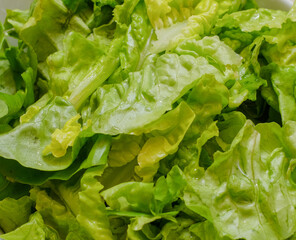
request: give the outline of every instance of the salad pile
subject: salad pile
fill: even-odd
[[[258,240],[296,239],[296,4],[289,12],[257,8],[255,0],[34,0],[29,10],[7,10],[7,19],[0,26],[0,238],[6,240],[159,240],[226,240],[235,239]]]

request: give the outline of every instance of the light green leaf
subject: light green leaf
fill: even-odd
[[[224,151],[228,150],[233,140],[241,129],[245,124],[246,120],[244,113],[234,111],[229,113],[225,113],[221,115],[219,121],[217,122],[217,126],[219,129],[219,135],[216,139],[219,145]]]
[[[78,109],[84,104],[87,99],[99,86],[103,84],[106,79],[115,71],[119,64],[119,58],[118,53],[121,46],[122,40],[122,36],[119,36],[112,41],[107,51],[103,54],[97,55],[95,59],[92,58],[91,64],[87,62],[88,58],[87,60],[80,63],[75,62],[78,59],[74,59],[75,71],[78,75],[72,79],[74,82],[69,86],[66,85],[66,89],[70,88],[69,92],[65,94],[69,96],[69,101],[73,104],[76,109]],[[72,78],[72,76],[64,72],[64,66],[60,65],[62,72],[66,77],[66,79]],[[83,66],[83,72],[80,71],[81,66]],[[70,63],[70,69],[73,68]],[[87,65],[90,68],[86,68]],[[79,59],[81,59],[79,54]],[[73,56],[69,56],[70,58]],[[83,79],[81,82],[81,78]],[[62,87],[65,88],[65,86]]]
[[[31,197],[36,203],[35,207],[37,211],[37,213],[41,215],[46,225],[53,229],[57,231],[61,239],[79,239],[92,240],[91,236],[87,233],[85,229],[78,223],[75,217],[71,211],[62,203],[58,200],[53,198],[47,194],[45,190],[41,190],[37,188],[31,189]],[[74,202],[77,200],[74,198],[70,200]],[[76,238],[70,238],[74,236]],[[78,187],[79,190],[79,184]]]
[[[26,123],[30,121],[39,111],[49,103],[52,98],[52,95],[50,94],[45,94],[33,104],[28,107],[26,111],[26,113],[21,116],[20,117],[20,123]]]
[[[81,125],[77,122],[80,118],[79,114],[70,119],[66,122],[62,129],[57,129],[53,132],[51,136],[52,140],[51,140],[50,144],[45,147],[42,152],[43,155],[47,155],[51,153],[55,158],[63,157],[67,152],[68,147],[72,147],[81,130]]]
[[[271,83],[274,90],[277,96],[279,107],[279,111],[280,111],[283,123],[287,122],[287,121],[291,120],[295,121],[296,119],[295,110],[296,112],[296,103],[294,91],[294,85],[296,80],[295,75],[296,71],[296,67],[292,66],[288,67],[281,67],[276,65],[272,65],[269,69],[271,69]]]
[[[5,49],[5,55],[0,61],[0,106],[1,104],[0,113],[0,121],[4,123],[8,123],[12,119],[17,118],[22,111],[22,109],[27,107],[33,103],[35,99],[34,92],[34,83],[36,78],[37,66],[37,61],[36,56],[34,52],[31,48],[22,44],[18,47],[10,47]]]
[[[143,2],[137,3],[138,1],[125,1],[123,5],[119,5],[114,9],[115,20],[121,24],[125,24],[130,23],[127,27],[126,25],[127,30],[119,52],[120,60],[120,66],[108,80],[109,83],[119,83],[126,79],[130,72],[136,71],[141,69],[146,57],[150,55],[151,42],[152,36],[152,27],[149,21],[146,8]],[[135,8],[130,17],[130,22],[127,18],[128,18],[127,11],[131,11],[135,7]],[[121,23],[121,21],[126,21],[126,23]],[[137,7],[133,6],[137,4]]]
[[[155,187],[153,183],[131,182],[122,183],[103,191],[101,194],[104,199],[110,208],[110,213],[115,214],[129,216],[138,216],[139,214],[143,214],[148,217],[152,214],[156,216],[168,217],[176,215],[179,211],[175,211],[171,205],[172,203],[180,198],[186,185],[186,180],[181,170],[176,166],[171,169],[166,178],[163,176],[156,181]]]
[[[206,129],[212,124],[216,115],[220,114],[227,105],[229,100],[229,92],[227,88],[226,88],[224,84],[218,82],[214,77],[210,76],[206,76],[200,80],[192,90],[188,96],[187,101],[189,105],[194,112],[196,116],[194,121],[191,127],[188,132],[187,137],[199,137],[203,132]]]
[[[73,161],[71,150],[67,151],[66,155],[60,158],[56,158],[51,155],[43,156],[42,153],[43,149],[51,142],[51,136],[55,129],[62,128],[68,120],[77,114],[73,106],[61,98],[57,98],[40,110],[29,122],[21,124],[9,132],[0,135],[0,146],[1,144],[0,155],[5,158],[17,160],[22,165],[30,168],[48,171],[61,170],[67,168]]]
[[[134,160],[139,153],[141,149],[142,141],[143,141],[142,136],[124,135],[120,135],[118,136],[113,138],[111,148],[108,157],[108,162],[109,166],[114,167],[119,167],[124,165]]]
[[[16,84],[13,77],[13,72],[10,67],[9,61],[8,60],[4,58],[5,59],[0,59],[0,77],[1,75],[0,82],[0,93],[2,93],[11,94],[11,95],[16,93]]]
[[[92,168],[87,170],[83,176],[81,180],[81,190],[79,193],[79,198],[80,210],[77,216],[77,220],[89,233],[93,239],[101,239],[112,240],[113,236],[110,229],[110,225],[106,210],[105,204],[99,192],[103,187],[96,178],[102,174],[102,169],[98,168]]]
[[[31,214],[31,208],[33,203],[31,199],[27,196],[25,196],[15,200],[17,199],[9,198],[5,198],[4,200],[0,201],[0,226],[5,232],[9,232],[14,230],[24,224],[27,223]]]
[[[287,12],[278,10],[260,8],[258,9],[250,9],[242,11],[235,12],[230,14],[226,14],[222,19],[218,20],[214,30],[216,34],[222,27],[230,29],[238,28],[245,32],[250,32],[261,31],[263,27],[271,28],[276,28],[280,29],[282,25],[286,20]]]
[[[178,221],[174,222],[169,222],[166,224],[164,226],[161,231],[162,237],[163,235],[162,239],[167,240],[172,240],[177,239],[184,240],[189,239],[196,240],[200,240],[192,233],[191,232],[191,227],[194,223],[194,221],[192,219],[188,218],[180,218],[182,217],[175,219]]]
[[[51,179],[68,180],[76,173],[84,169],[96,166],[103,165],[107,164],[107,157],[109,152],[111,139],[109,136],[100,135],[91,138],[86,141],[86,139],[92,136],[93,134],[89,135],[86,130],[81,132],[79,136],[75,142],[73,148],[74,152],[81,150],[81,154],[77,158],[69,167],[63,170],[57,171],[42,171],[34,169],[24,167],[15,161],[13,161],[6,159],[0,158],[0,163],[2,167],[0,171],[2,173],[6,176],[16,181],[23,183],[36,185],[40,185]],[[26,189],[21,184],[20,188]],[[78,153],[74,153],[75,156]],[[1,194],[0,197],[1,200]]]
[[[156,182],[154,189],[154,198],[151,207],[152,212],[157,215],[158,214],[162,212],[164,208],[167,204],[170,204],[178,199],[181,195],[187,183],[184,175],[182,171],[176,166],[174,166],[168,174],[166,178],[163,176],[159,178]]]
[[[199,1],[195,0],[189,1],[179,1],[175,0],[171,1],[165,0],[158,1],[152,0],[145,0],[147,8],[147,13],[151,23],[155,31],[157,38],[153,43],[152,53],[153,52],[157,53],[165,50],[169,50],[174,48],[183,41],[189,39],[199,39],[210,34],[211,30],[215,25],[218,18],[228,12],[230,13],[239,9],[243,5],[243,1],[234,1],[224,0],[220,1],[212,0],[205,0]]]
[[[150,203],[153,197],[153,183],[129,182],[125,183],[122,183],[112,188],[106,190],[101,193],[102,196],[107,203],[113,210],[120,211],[126,211],[146,213],[150,213]]]
[[[4,25],[6,30],[8,30],[9,34],[12,36],[18,37],[18,35],[20,32],[22,28],[27,21],[30,16],[30,11],[28,10],[24,10],[26,11],[16,9],[14,10],[7,9],[6,14],[7,14],[6,17]]]
[[[2,235],[1,236],[2,239],[7,240],[60,240],[60,239],[56,232],[45,225],[43,220],[41,216],[37,211],[36,213],[32,214],[29,221],[15,230],[6,234]]]
[[[276,134],[276,131],[271,131],[276,127],[280,132],[280,127],[275,124],[261,124],[255,127],[248,119],[245,125],[234,139],[229,150],[223,153],[219,152],[215,153],[214,158],[214,163],[209,167],[201,178],[197,179],[191,178],[189,187],[187,192],[185,191],[184,199],[187,207],[205,217],[212,223],[219,233],[220,237],[227,236],[235,239],[239,238],[252,239],[285,239],[292,235],[295,231],[295,212],[294,207],[296,203],[295,187],[291,182],[290,175],[288,170],[289,160],[283,148],[283,144],[279,140],[281,135]],[[242,220],[245,224],[240,224]]]
[[[71,16],[71,13],[67,9],[61,0],[41,0],[37,1],[31,16],[21,29],[19,35],[22,40],[29,45],[32,46],[36,53],[39,61],[43,62],[52,53],[58,50],[62,50],[62,42],[64,37],[67,32],[74,31],[87,35],[90,31],[86,24],[77,16]]]
[[[152,55],[147,59],[143,66],[143,69],[137,72],[130,73],[129,78],[122,82],[121,84],[107,85],[98,89],[92,96],[90,106],[96,109],[92,117],[94,132],[114,135],[121,133],[141,133],[145,126],[160,118],[165,112],[171,109],[173,104],[198,82],[201,78],[207,74],[213,74],[219,82],[224,82],[226,77],[235,76],[237,69],[237,65],[241,65],[241,58],[236,54],[227,46],[219,41],[217,37],[208,37],[198,41],[193,40],[185,42],[176,51],[176,53],[167,53],[160,56]],[[213,58],[209,57],[210,52],[216,54]],[[100,106],[94,106],[97,102]],[[210,44],[215,45],[210,48]],[[225,65],[229,66],[226,69]]]
[[[143,181],[152,181],[154,176],[157,171],[159,165],[159,161],[167,156],[167,155],[175,153],[178,149],[179,144],[183,140],[184,136],[189,128],[195,117],[194,113],[191,109],[185,102],[181,102],[178,107],[162,116],[159,120],[146,128],[145,130],[148,134],[149,138],[144,144],[138,155],[137,160],[139,166],[135,168],[137,175],[143,178]]]
[[[190,225],[190,232],[191,232],[199,238],[197,239],[204,240],[230,240],[230,238],[226,237],[220,237],[218,232],[217,231],[213,226],[213,224],[208,221],[198,223]]]
[[[104,54],[106,50],[101,47],[97,42],[86,39],[82,34],[76,32],[72,32],[64,39],[63,44],[64,45],[63,50],[56,52],[48,57],[47,62],[49,70],[50,79],[49,84],[50,89],[52,90],[54,94],[62,96],[71,94],[71,93],[80,83],[82,78],[87,76],[90,68],[94,67],[95,63],[99,61],[100,57]]]

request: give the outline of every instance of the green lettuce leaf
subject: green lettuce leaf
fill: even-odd
[[[127,231],[127,235],[128,239],[136,239],[134,240],[143,239],[149,239],[153,240],[158,239],[172,240],[176,239],[185,240],[190,239],[197,240],[201,239],[195,235],[191,230],[191,226],[195,223],[193,219],[180,217],[168,219],[162,218],[159,216],[155,216],[153,217],[136,217],[132,219],[128,227]],[[164,225],[161,228],[160,225]]]
[[[255,101],[257,98],[257,90],[262,86],[266,86],[266,81],[260,77],[261,68],[258,59],[261,47],[263,43],[264,37],[258,37],[248,46],[241,51],[240,55],[244,57],[244,62],[240,69],[240,79],[236,82],[233,85],[230,89],[230,96],[231,94],[230,100],[229,107],[233,108],[239,106],[243,102],[247,100]],[[231,81],[228,83],[231,84]]]
[[[224,84],[218,82],[214,77],[210,76],[206,76],[200,80],[188,95],[187,102],[194,112],[196,116],[193,123],[186,136],[188,138],[199,137],[205,129],[206,129],[213,123],[216,116],[221,113],[224,108],[228,105],[229,97],[229,92],[227,88]]]
[[[157,237],[157,232],[159,232],[159,229],[151,224],[152,223],[158,220],[162,217],[158,216],[140,216],[131,219],[131,222],[128,226],[126,233],[128,239],[140,240],[149,239],[159,239],[158,235]]]
[[[217,122],[217,126],[219,130],[219,136],[217,136],[216,140],[220,147],[225,151],[229,149],[233,140],[244,125],[245,125],[246,119],[245,115],[241,112],[233,111],[234,112],[224,113],[219,116],[219,121]]]
[[[82,9],[87,6],[87,1],[83,0],[71,0],[73,1],[67,0],[63,0],[64,5],[70,10],[74,13],[81,10]]]
[[[49,84],[55,95],[65,96],[69,97],[69,101],[78,109],[82,106],[87,98],[109,77],[118,66],[119,62],[118,52],[120,45],[121,47],[122,36],[115,37],[106,51],[104,45],[98,47],[96,41],[87,40],[80,33],[71,33],[65,38],[63,51],[56,52],[49,57],[47,61],[49,70],[50,81]],[[93,54],[89,54],[90,51]]]
[[[78,33],[71,33],[65,38],[63,50],[55,53],[50,56],[47,61],[49,69],[50,80],[49,85],[54,94],[62,96],[69,96],[69,101],[78,109],[84,102],[112,73],[117,67],[119,63],[118,50],[121,44],[121,38],[115,38],[112,42],[108,50],[103,49],[106,46],[98,46],[97,42],[85,39],[85,37]],[[93,54],[89,54],[90,51]]]
[[[180,197],[186,185],[185,177],[180,169],[176,166],[171,169],[166,178],[163,176],[156,181],[155,187],[153,183],[135,182],[130,182],[122,183],[103,191],[101,194],[104,199],[110,208],[110,212],[113,214],[122,214],[128,216],[138,216],[140,212],[143,216],[148,216],[152,214],[156,216],[163,216],[162,213],[167,212],[170,216],[170,214],[174,215],[179,212],[175,212],[171,204]]]
[[[73,146],[75,141],[79,134],[81,129],[81,125],[77,122],[80,118],[80,114],[78,114],[67,121],[62,129],[57,129],[53,132],[51,136],[52,140],[50,144],[45,147],[42,153],[43,155],[47,155],[50,153],[57,158],[62,157],[66,154],[68,148]]]
[[[104,1],[98,0],[93,0],[94,3],[93,8],[91,12],[91,16],[89,18],[87,22],[88,26],[92,29],[95,30],[95,28],[103,26],[104,24],[108,24],[114,18],[116,19],[115,14],[116,16],[115,10],[117,5],[121,4],[123,2],[119,0],[102,0]],[[125,17],[130,15],[128,13],[126,16],[122,15]],[[129,9],[124,9],[128,12]],[[71,1],[65,0],[70,3]],[[132,7],[130,10],[132,11],[133,9]],[[124,1],[127,2],[129,1]],[[113,13],[114,10],[114,15]]]
[[[5,198],[4,200],[0,201],[0,225],[1,229],[5,232],[9,232],[14,230],[24,224],[27,223],[31,214],[31,209],[33,202],[27,195],[16,200],[12,198]]]
[[[148,133],[147,136],[149,137],[143,146],[138,155],[137,159],[138,165],[135,170],[138,176],[142,177],[144,181],[152,181],[154,175],[157,171],[159,165],[159,161],[167,156],[167,155],[175,153],[178,149],[179,145],[195,117],[194,113],[191,109],[185,102],[181,102],[178,107],[162,116],[160,119],[151,126],[149,126],[144,130]]]
[[[193,111],[195,115],[195,118],[179,146],[178,152],[175,155],[168,157],[160,162],[159,173],[166,174],[174,165],[178,165],[183,171],[186,167],[191,171],[197,171],[195,172],[203,171],[202,168],[208,168],[213,162],[212,156],[214,152],[221,149],[220,142],[216,141],[215,137],[218,137],[219,133],[219,129],[217,127],[217,119],[227,105],[229,97],[229,92],[227,88],[224,84],[220,83],[212,76],[206,76],[201,79],[185,98],[190,107]]]
[[[230,29],[238,28],[245,32],[252,32],[261,31],[265,27],[272,29],[273,28],[281,28],[282,24],[286,21],[287,16],[287,12],[279,10],[277,10],[258,8],[260,9],[249,9],[244,11],[240,11],[225,15],[222,19],[218,20],[215,26],[215,33],[219,32],[222,27]],[[260,19],[260,21],[257,20]]]
[[[1,55],[3,54],[4,44],[6,45],[5,39],[4,36],[4,29],[2,23],[0,23],[0,51]]]
[[[48,57],[47,62],[49,69],[49,75],[50,77],[49,86],[55,95],[63,96],[64,95],[69,95],[80,83],[81,79],[89,73],[89,69],[97,62],[98,62],[101,56],[105,53],[105,49],[104,49],[94,41],[89,40],[85,38],[82,34],[75,32],[71,32],[64,40],[64,46],[62,51],[56,52]]]
[[[43,219],[45,224],[51,228],[55,229],[57,231],[58,235],[61,239],[92,239],[83,227],[80,226],[75,217],[72,213],[64,204],[48,195],[45,190],[35,188],[31,190],[31,197],[36,203],[35,207],[37,211],[37,213],[41,215]]]
[[[187,184],[186,179],[182,171],[176,166],[174,166],[167,175],[166,178],[163,176],[159,178],[156,182],[154,189],[154,196],[153,201],[151,205],[151,210],[153,214],[159,214],[164,210],[167,205],[172,203],[178,200]]]
[[[114,18],[120,25],[124,25],[127,29],[121,48],[119,52],[120,60],[120,66],[108,80],[109,83],[117,83],[121,82],[127,78],[130,72],[136,71],[141,69],[146,57],[151,54],[150,51],[151,45],[152,31],[152,27],[149,21],[146,8],[143,2],[133,1],[125,1],[124,5],[119,5],[115,8],[114,13]],[[130,20],[125,18],[129,15],[127,15],[127,11],[131,12]],[[134,8],[133,12],[130,11]]]
[[[126,135],[122,134],[113,138],[111,148],[108,157],[108,165],[112,167],[118,167],[123,166],[128,163],[134,160],[139,153],[141,149],[143,138],[142,136]]]
[[[32,214],[28,222],[13,231],[3,235],[1,235],[1,238],[5,240],[54,240],[58,240],[60,239],[56,232],[44,224],[44,222],[41,216],[37,211],[36,213]]]
[[[162,239],[167,240],[179,239],[182,240],[190,239],[194,240],[198,240],[200,239],[191,232],[191,227],[194,223],[194,220],[193,220],[189,218],[184,218],[180,217],[176,219],[178,221],[174,222],[169,222],[164,225],[161,231],[162,237]]]
[[[111,141],[111,137],[102,135],[90,137],[94,134],[86,130],[81,132],[79,136],[75,142],[73,149],[77,151],[81,150],[74,162],[67,168],[63,170],[57,171],[42,171],[30,168],[24,167],[17,162],[2,158],[0,158],[0,162],[2,167],[0,171],[3,175],[9,177],[15,181],[28,184],[39,185],[44,184],[46,181],[54,179],[59,180],[68,180],[75,174],[81,170],[96,166],[105,165],[107,162],[107,157],[109,152]],[[27,189],[22,186],[24,185],[20,185],[20,188]]]
[[[88,169],[81,179],[81,190],[79,193],[80,213],[77,216],[77,220],[89,233],[93,239],[100,239],[100,238],[108,240],[108,239],[112,240],[113,236],[110,227],[109,220],[107,216],[106,207],[102,198],[99,192],[103,189],[103,185],[101,185],[96,178],[102,174],[101,168],[94,168]]]
[[[29,185],[19,184],[21,183],[9,181],[4,175],[0,174],[0,201],[8,197],[16,199],[20,198],[26,195],[28,195],[30,187]]]
[[[272,87],[276,95],[276,100],[273,101],[278,102],[278,108],[281,114],[282,122],[285,123],[290,120],[296,121],[296,117],[295,112],[296,106],[294,90],[295,76],[296,67],[292,66],[287,66],[283,67],[273,64],[267,67],[271,74],[271,81]]]
[[[139,178],[135,173],[135,167],[137,163],[136,159],[133,160],[125,164],[124,165],[120,164],[122,166],[112,167],[107,167],[104,171],[102,175],[99,179],[99,180],[104,187],[105,190],[117,185],[118,184],[131,181],[139,180]]]
[[[192,143],[188,146],[184,146],[178,154],[178,159],[184,162],[183,168],[186,175],[190,175],[194,178],[200,178],[203,174],[205,169],[207,169],[213,162],[213,153],[220,150],[219,145],[214,143],[212,147],[212,140],[219,135],[219,130],[217,127],[216,122],[211,122],[202,132],[200,136]]]
[[[296,10],[292,8],[289,13],[284,11],[265,9],[251,9],[244,11],[236,12],[229,15],[226,15],[218,21],[213,33],[221,36],[222,40],[231,46],[236,50],[239,51],[248,45],[256,38],[259,36],[263,36],[265,40],[268,44],[263,45],[262,53],[268,62],[274,62],[280,65],[290,64],[294,64],[295,60],[293,51],[294,47],[292,43],[296,40],[293,34],[291,34],[295,29],[295,23],[292,16]],[[260,18],[260,22],[256,20]]]
[[[219,234],[215,228],[214,228],[212,223],[208,221],[198,223],[190,225],[190,232],[191,232],[199,238],[197,239],[204,240],[229,240],[232,238],[224,237],[220,237]]]
[[[19,35],[22,40],[29,45],[32,46],[36,53],[39,61],[44,62],[49,55],[54,52],[62,49],[62,41],[67,33],[73,31],[79,32],[85,35],[87,35],[90,31],[87,25],[83,21],[82,19],[75,15],[72,16],[70,12],[63,3],[62,0],[42,0],[36,2],[32,14],[28,20],[21,29]]]
[[[139,212],[149,214],[150,212],[150,204],[153,198],[153,183],[129,182],[123,183],[117,185],[102,192],[101,194],[104,199],[111,208],[111,209],[115,210],[119,212]]]
[[[48,70],[50,80],[49,83],[55,95],[68,96],[70,102],[74,105],[76,109],[80,109],[90,95],[112,75],[109,82],[119,82],[127,77],[129,71],[135,71],[143,62],[146,55],[146,45],[150,35],[149,26],[149,22],[145,13],[145,6],[140,3],[132,14],[130,26],[127,26],[129,21],[123,24],[124,20],[118,17],[122,14],[126,14],[126,9],[131,12],[139,2],[135,1],[126,1],[123,5],[116,5],[114,12],[114,18],[120,27],[114,27],[113,35],[110,39],[103,30],[106,26],[102,26],[94,30],[93,34],[87,39],[84,34],[71,32],[64,37],[63,48],[57,48],[59,51],[49,56],[47,60]],[[112,22],[109,27],[113,27]],[[100,32],[104,35],[100,37]]]
[[[187,207],[206,218],[212,223],[219,233],[221,237],[225,236],[236,239],[239,238],[254,239],[258,238],[267,239],[284,239],[290,237],[295,231],[295,188],[291,174],[291,169],[288,151],[283,148],[286,144],[282,143],[281,138],[281,128],[277,125],[273,123],[269,124],[260,124],[255,127],[249,120],[234,139],[229,150],[225,152],[217,152],[214,156],[214,163],[209,167],[201,178],[197,179],[189,176],[190,186],[183,196]],[[291,134],[292,129],[295,129],[295,124],[289,124],[287,131]],[[293,133],[289,139],[290,142],[294,138]],[[240,224],[243,220],[244,224]]]
[[[41,110],[28,122],[20,125],[8,132],[0,135],[0,142],[2,147],[0,151],[0,154],[3,158],[17,160],[22,165],[30,168],[48,171],[61,170],[67,168],[72,163],[76,156],[72,156],[71,150],[68,150],[66,155],[60,158],[56,158],[50,154],[50,155],[43,156],[42,151],[51,142],[51,134],[58,128],[62,128],[68,120],[77,114],[73,106],[61,98],[57,97]]]
[[[96,109],[92,115],[93,131],[95,132],[114,135],[121,133],[141,133],[145,126],[158,119],[167,111],[171,109],[173,104],[190,89],[206,74],[212,74],[216,76],[217,80],[222,82],[226,79],[225,75],[233,75],[237,70],[236,66],[241,64],[241,58],[215,37],[207,37],[199,41],[194,40],[186,42],[177,49],[175,53],[167,53],[160,56],[152,55],[144,62],[143,69],[137,72],[130,73],[129,78],[124,81],[120,84],[112,84],[99,88],[92,96],[90,106],[94,109]],[[210,53],[216,52],[214,59],[207,60]],[[225,69],[225,64],[229,65],[229,69]],[[208,47],[214,43],[215,47]],[[203,50],[203,46],[209,46]],[[220,65],[223,69],[220,71]]]
[[[0,113],[0,122],[5,123],[9,123],[13,119],[17,118],[24,109],[33,103],[35,99],[34,88],[34,84],[36,79],[37,69],[37,62],[36,55],[33,50],[33,49],[21,43],[19,47],[6,47],[2,49],[4,53],[3,57],[0,61],[0,106],[1,104]]]
[[[296,11],[295,6],[288,12],[286,22],[282,24],[282,28],[278,29],[274,29],[266,34],[265,38],[268,43],[263,49],[262,53],[266,59],[269,63],[273,62],[281,66],[290,65],[295,65],[295,47],[293,43],[295,42],[295,36],[291,33],[296,29],[295,18],[295,13]]]
[[[145,0],[147,8],[147,13],[151,23],[155,31],[157,39],[153,42],[153,47],[152,51],[157,53],[166,50],[174,48],[181,42],[188,39],[199,39],[210,34],[211,30],[217,21],[219,17],[228,12],[230,13],[239,9],[243,5],[242,1],[233,1],[225,0],[219,1],[213,0],[191,1],[190,2],[184,1],[171,1],[163,0],[159,1],[151,0]]]
[[[97,179],[102,173],[105,167],[104,163],[103,165],[89,169],[82,175],[77,175],[66,182],[57,182],[49,184],[50,188],[46,190],[50,193],[48,195],[46,191],[36,188],[31,191],[31,196],[34,201],[36,201],[36,209],[42,216],[46,224],[54,228],[62,239],[97,239],[101,237],[105,239],[113,239],[104,203],[99,192],[103,187],[98,181]]]
[[[31,13],[30,10],[21,10],[17,9],[13,10],[7,9],[6,12],[6,17],[4,25],[5,28],[11,36],[18,37],[18,35],[26,22],[29,18]]]

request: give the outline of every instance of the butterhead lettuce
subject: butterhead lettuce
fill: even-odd
[[[239,240],[283,240],[296,239],[296,99],[295,89],[296,77],[295,45],[296,23],[296,4],[289,12],[259,8],[254,0],[33,0],[29,10],[8,10],[5,22],[0,25],[0,239],[9,240]]]

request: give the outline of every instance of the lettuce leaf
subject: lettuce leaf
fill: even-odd
[[[100,168],[96,168],[88,169],[81,179],[81,191],[79,194],[80,207],[80,211],[77,217],[77,221],[89,232],[93,239],[97,239],[102,238],[108,240],[108,239],[112,240],[113,236],[110,227],[109,220],[107,216],[106,207],[102,198],[100,195],[99,191],[103,189],[103,186],[97,181],[96,177],[100,176],[102,172]]]
[[[5,175],[0,174],[0,201],[5,200],[3,199],[10,198],[17,199],[22,197],[28,194],[31,187],[29,185],[25,185],[18,182],[9,181]]]
[[[14,230],[29,221],[29,217],[31,214],[31,209],[33,202],[27,195],[16,200],[12,198],[5,198],[4,200],[0,201],[0,225],[1,229],[5,232],[9,232]]]
[[[143,213],[145,217],[152,214],[156,216],[158,215],[162,216],[162,212],[167,212],[170,214],[175,215],[176,213],[171,205],[174,201],[177,201],[186,185],[186,179],[181,170],[176,166],[171,169],[166,178],[163,176],[156,181],[155,187],[153,183],[135,182],[128,182],[119,184],[102,192],[101,195],[107,203],[110,208],[112,214],[125,214],[128,216],[135,216],[140,215],[137,213]]]
[[[69,36],[65,38],[64,49],[51,55],[47,60],[50,71],[50,86],[54,93],[55,94],[61,96],[68,96],[70,102],[74,105],[76,109],[79,109],[86,99],[110,76],[117,67],[119,63],[118,53],[118,49],[120,46],[122,38],[120,37],[114,39],[111,44],[108,51],[96,46],[96,42],[93,42],[84,38],[83,35],[76,33],[71,33]],[[92,52],[93,54],[89,56],[88,52]],[[83,54],[87,54],[83,58]]]
[[[220,237],[219,234],[215,228],[214,228],[212,223],[208,221],[198,223],[190,225],[190,231],[200,239],[203,240],[230,240],[230,238],[226,237]]]
[[[274,28],[281,28],[282,24],[286,21],[287,12],[279,10],[265,9],[259,8],[261,9],[249,9],[244,11],[240,11],[226,15],[222,19],[218,21],[215,27],[215,31],[219,31],[222,27],[230,29],[238,28],[245,32],[252,32],[261,31],[263,27]],[[277,21],[273,21],[274,18]],[[260,19],[260,21],[257,20]]]
[[[234,239],[239,238],[253,239],[260,237],[264,239],[270,239],[287,238],[291,236],[295,230],[294,206],[295,204],[295,189],[290,170],[292,162],[284,147],[280,137],[283,132],[280,127],[274,124],[260,124],[255,127],[248,119],[247,122],[234,139],[229,150],[225,152],[216,152],[214,155],[214,162],[206,171],[200,179],[195,179],[189,176],[190,184],[184,195],[185,204],[192,210],[200,214],[209,220],[219,232],[221,237],[226,236]],[[289,133],[293,128],[294,124],[289,126]],[[278,129],[274,132],[270,129]],[[269,144],[265,145],[268,140]],[[240,224],[243,220],[244,224]]]
[[[146,57],[150,55],[151,43],[153,31],[147,15],[146,7],[143,2],[135,1],[126,1],[123,5],[117,5],[114,11],[114,15],[115,21],[125,28],[127,28],[120,50],[119,49],[120,64],[119,68],[114,72],[108,80],[109,83],[119,83],[123,81],[128,77],[129,73],[141,69]],[[130,12],[130,19],[126,19],[126,15],[127,11]]]
[[[61,0],[43,0],[41,1],[37,1],[30,17],[28,20],[20,30],[19,35],[22,40],[29,45],[32,46],[36,53],[39,61],[44,62],[49,55],[54,52],[62,49],[62,41],[65,36],[69,32],[74,30],[83,34],[87,35],[90,31],[87,25],[84,23],[82,19],[75,15],[71,17],[71,14]]]
[[[102,135],[95,136],[86,141],[86,139],[94,134],[90,133],[86,130],[81,132],[77,140],[74,145],[74,150],[75,148],[77,152],[82,146],[81,153],[77,157],[73,163],[67,168],[63,170],[57,171],[42,171],[30,168],[24,167],[17,162],[8,159],[0,158],[1,165],[3,166],[0,170],[1,173],[15,181],[23,183],[37,185],[43,185],[46,181],[54,179],[59,180],[69,180],[72,176],[81,171],[88,168],[107,164],[107,157],[109,152],[111,141],[110,137]],[[21,183],[18,187],[27,191],[29,186],[24,187]],[[83,156],[87,154],[87,157]]]
[[[118,136],[113,138],[111,148],[108,157],[108,165],[112,167],[118,167],[123,166],[128,163],[134,160],[139,153],[141,149],[142,141],[143,143],[143,137],[141,136],[127,135],[120,135]]]
[[[165,50],[174,48],[183,41],[189,39],[200,39],[207,35],[209,35],[212,29],[215,25],[219,17],[224,15],[226,13],[230,13],[239,9],[244,5],[243,1],[234,1],[224,0],[220,1],[212,0],[192,1],[188,2],[184,1],[171,1],[163,0],[159,1],[151,0],[145,0],[148,15],[151,23],[155,31],[157,39],[153,42],[152,52],[158,53]]]
[[[0,142],[2,147],[0,151],[0,156],[4,158],[18,161],[22,165],[30,168],[49,171],[60,170],[67,168],[72,163],[75,158],[71,156],[71,150],[68,150],[65,156],[56,159],[52,154],[44,156],[42,153],[43,149],[50,143],[52,133],[58,128],[62,128],[69,119],[77,114],[74,108],[64,99],[57,97],[42,109],[28,122],[20,125],[8,132],[0,135]],[[59,116],[62,111],[63,115]]]
[[[173,104],[198,82],[204,75],[209,74],[215,75],[218,81],[224,81],[225,74],[234,75],[237,70],[236,66],[241,64],[241,58],[215,37],[207,37],[199,41],[194,40],[186,42],[172,53],[167,53],[160,56],[155,55],[151,55],[145,62],[142,70],[131,73],[126,80],[119,84],[112,84],[101,87],[92,96],[90,105],[92,109],[96,109],[92,115],[93,129],[94,132],[114,135],[119,133],[140,134],[145,126],[157,120],[162,114],[171,109]],[[217,51],[214,60],[207,60],[207,56],[211,53]],[[204,46],[210,46],[210,44],[215,44],[214,48],[209,47],[202,50]],[[217,66],[213,61],[218,61],[220,65]],[[229,64],[229,71],[224,65]],[[225,68],[220,71],[220,66]],[[224,58],[228,60],[223,63]],[[232,70],[230,66],[234,66]],[[95,105],[98,101],[99,105]]]
[[[138,165],[135,169],[137,175],[143,178],[143,181],[152,181],[153,177],[156,172],[158,168],[158,162],[164,158],[168,155],[176,152],[179,146],[195,117],[194,113],[191,109],[185,102],[181,102],[178,107],[162,116],[162,117],[151,126],[146,128],[148,138],[141,149],[138,154],[137,161]],[[177,119],[173,122],[172,119]]]
[[[36,55],[32,48],[29,47],[21,43],[19,47],[11,47],[7,44],[3,34],[2,41],[0,36],[0,43],[1,51],[3,51],[3,56],[0,61],[0,103],[1,107],[0,112],[0,123],[8,123],[12,120],[16,119],[21,115],[25,108],[34,103],[35,99],[34,88],[34,84],[36,80],[37,70],[37,60]],[[1,32],[2,25],[1,24],[0,30]]]
[[[271,82],[274,90],[277,96],[279,107],[279,111],[280,111],[283,123],[285,123],[290,120],[296,121],[296,118],[294,109],[296,105],[295,104],[294,87],[295,77],[294,79],[296,69],[294,66],[286,67],[281,67],[274,65],[270,68],[272,68],[271,78]]]
[[[48,240],[46,239],[53,240],[58,240],[60,239],[56,232],[44,224],[44,222],[41,216],[37,211],[36,213],[32,214],[28,222],[21,226],[15,230],[6,234],[1,235],[1,238],[5,240],[25,240],[29,239],[36,240]]]

